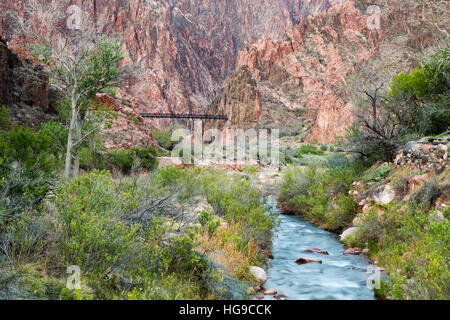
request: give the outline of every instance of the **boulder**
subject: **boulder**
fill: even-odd
[[[318,263],[322,264],[322,260],[316,259],[300,258],[296,260],[296,263],[300,265],[311,263]]]
[[[274,295],[274,298],[278,300],[287,300],[287,297],[284,295],[280,293],[278,293]]]
[[[403,150],[403,153],[406,154],[410,153],[413,154],[421,153],[422,151],[422,145],[415,141],[411,141],[409,142],[408,142]]]
[[[254,276],[260,284],[264,284],[267,280],[267,275],[264,269],[261,268],[256,266],[250,266],[249,269],[250,274]]]
[[[264,295],[273,295],[277,294],[277,290],[273,289],[268,289],[264,291]]]
[[[303,252],[312,253],[316,253],[325,255],[329,255],[330,254],[326,251],[316,248],[311,248],[313,249],[308,249]]]
[[[395,196],[395,192],[391,186],[389,185],[383,185],[374,190],[371,199],[375,202],[382,205],[386,205],[390,203],[394,200]]]
[[[436,152],[436,156],[439,158],[443,158],[445,160],[449,159],[448,158],[448,149],[446,145],[440,144],[437,147]]]
[[[359,248],[351,248],[347,249],[344,253],[344,254],[359,255],[363,253],[363,250]]]
[[[359,227],[352,227],[344,231],[340,237],[341,237],[341,241],[343,241],[354,234],[359,230]]]

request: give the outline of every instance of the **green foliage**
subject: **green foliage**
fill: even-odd
[[[291,111],[298,117],[302,117],[305,113],[307,111],[303,108],[296,108]]]
[[[302,156],[307,154],[314,155],[324,155],[324,151],[317,149],[317,147],[311,144],[306,144],[308,145],[304,145],[299,148],[297,153],[297,157],[302,157]]]
[[[176,141],[172,141],[172,132],[177,128],[175,127],[170,127],[163,130],[152,129],[152,133],[153,137],[157,142],[159,146],[166,150],[171,151],[172,151],[175,146],[177,143]]]
[[[366,173],[363,178],[364,181],[368,183],[374,183],[381,181],[387,177],[396,167],[397,166],[393,165],[390,166],[386,163],[384,163],[380,166],[374,166],[369,170]]]
[[[390,280],[385,284],[384,295],[389,295],[397,299],[420,299],[433,300],[437,299],[448,300],[450,296],[450,290],[449,279],[450,275],[449,266],[450,228],[447,216],[439,219],[436,212],[420,205],[402,203],[391,205],[385,209],[381,218],[376,208],[369,212],[357,234],[349,240],[349,244],[361,246],[368,243],[372,258],[378,260],[380,265],[385,266],[390,276]]]
[[[435,51],[424,60],[422,65],[414,69],[409,73],[402,73],[394,77],[392,81],[390,95],[395,101],[406,100],[410,105],[413,110],[415,120],[414,125],[410,130],[415,130],[423,134],[438,134],[444,132],[450,124],[450,47],[448,46]]]
[[[290,209],[304,216],[311,221],[320,224],[325,224],[329,230],[337,231],[349,226],[356,214],[356,207],[351,196],[347,195],[350,186],[360,169],[355,166],[344,166],[331,168],[319,167],[310,167],[302,168],[290,166],[283,173],[283,179],[281,183],[281,192],[279,201],[287,204]]]
[[[220,225],[220,219],[215,219],[214,214],[210,212],[202,211],[198,219],[198,221],[201,225],[203,227],[203,231],[207,231],[210,236],[212,236]]]
[[[62,156],[62,153],[65,146],[66,132],[59,122],[52,121],[43,124],[37,133],[28,128],[21,126],[16,126],[7,133],[0,133],[0,158],[10,163],[17,161],[26,168],[39,167],[39,169],[47,173],[51,172],[59,165],[59,161]]]
[[[93,172],[77,179],[66,185],[58,188],[54,202],[58,212],[58,219],[61,224],[59,250],[67,265],[78,265],[87,277],[88,285],[97,288],[97,296],[112,298],[112,292],[120,297],[150,298],[158,293],[156,287],[148,292],[144,291],[152,286],[156,281],[161,283],[166,274],[169,278],[175,273],[178,278],[192,277],[192,271],[202,266],[198,256],[192,251],[193,239],[189,232],[171,238],[166,242],[172,229],[166,225],[163,217],[157,214],[148,214],[145,220],[132,219],[132,214],[144,200],[155,192],[142,185],[127,182],[116,184],[107,172]],[[177,294],[182,297],[182,293]]]
[[[249,175],[256,175],[258,172],[258,168],[254,166],[244,166],[242,170],[243,170],[243,172]]]
[[[127,174],[131,173],[134,169],[138,170],[140,168],[132,168],[137,166],[137,163],[141,167],[149,171],[152,171],[156,169],[158,165],[157,156],[157,151],[153,147],[143,148],[139,148],[135,147],[128,150],[122,150],[110,152],[107,155],[107,162],[113,165],[117,166],[121,168],[123,173]]]
[[[271,239],[271,230],[277,223],[277,217],[270,214],[269,210],[261,199],[261,192],[253,184],[252,180],[236,176],[231,179],[224,174],[212,169],[203,173],[201,177],[207,199],[214,209],[215,214],[223,217],[228,224],[235,226],[237,232],[233,241],[238,242],[238,247],[243,251],[249,250],[250,243],[254,243],[259,248],[265,248],[269,246]],[[264,261],[262,255],[260,262]]]
[[[409,141],[428,135],[435,135],[446,131],[450,124],[450,81],[450,46],[436,50],[425,58],[420,66],[407,73],[402,73],[393,77],[389,89],[385,88],[383,81],[379,80],[366,79],[354,113],[357,120],[349,130],[347,140],[347,147],[369,161],[374,162],[380,159],[387,162],[392,162],[394,154],[399,147]]]
[[[0,108],[0,132],[5,131],[9,129],[11,125],[10,120],[11,122],[10,116],[11,118],[10,111],[7,107],[3,106],[1,107]]]

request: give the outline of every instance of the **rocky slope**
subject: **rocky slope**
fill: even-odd
[[[433,31],[449,28],[441,21],[427,21],[420,7],[408,6],[409,1],[397,2],[378,0],[373,2],[381,6],[381,29],[369,29],[368,1],[330,0],[200,0],[142,0],[120,1],[93,0],[87,1],[64,1],[64,5],[77,4],[96,25],[99,32],[121,37],[127,62],[139,66],[140,71],[120,94],[135,100],[136,112],[205,112],[228,113],[230,120],[226,127],[280,127],[288,133],[302,133],[309,141],[330,142],[342,134],[351,122],[350,92],[344,88],[348,80],[360,67],[375,58],[402,59],[396,69],[411,68],[411,61],[401,55],[434,40]],[[15,38],[7,20],[0,19],[0,34],[8,40],[11,47],[21,48],[23,40]],[[11,9],[22,17],[26,0],[21,0],[11,3],[1,3],[2,12]],[[152,125],[160,128],[170,124],[168,120],[145,120]],[[51,22],[56,26],[65,22]],[[392,41],[397,47],[389,46]],[[220,126],[224,124],[208,124]]]
[[[140,65],[142,71],[126,92],[138,99],[141,111],[187,112],[194,111],[204,111],[220,90],[224,82],[235,69],[237,55],[248,43],[252,43],[262,38],[281,39],[285,29],[290,28],[302,17],[310,13],[317,13],[332,6],[337,1],[321,0],[306,1],[302,0],[260,0],[256,1],[210,0],[162,0],[156,1],[134,0],[125,2],[100,0],[79,1],[67,1],[67,5],[76,4],[97,23],[97,31],[111,35],[118,35],[124,39],[123,48],[126,54],[127,61]],[[15,41],[5,20],[0,25],[0,34],[11,40],[11,45],[21,46],[21,41]],[[18,15],[23,15],[24,0],[3,4],[3,10],[10,9],[16,11]],[[155,125],[165,125],[157,121]]]
[[[359,88],[351,87],[350,80],[364,65],[377,64],[379,72],[390,65],[394,72],[406,71],[418,61],[410,57],[433,43],[444,31],[440,28],[433,15],[426,15],[423,7],[408,5],[407,0],[403,3],[380,1],[372,2],[380,7],[380,28],[372,28],[369,12],[369,3],[364,1],[343,1],[321,14],[308,16],[286,32],[281,39],[264,38],[243,50],[238,55],[237,70],[226,84],[221,96],[211,105],[211,112],[227,113],[231,120],[228,126],[247,126],[264,125],[269,122],[285,129],[293,115],[283,110],[303,115],[303,119],[312,121],[312,125],[304,131],[306,140],[326,143],[334,141],[336,137],[343,135],[352,122],[352,97]]]
[[[41,80],[37,81],[32,77],[27,77],[20,69],[27,56],[23,54],[17,55],[8,48],[5,41],[0,38],[0,106],[6,105],[11,112],[12,123],[29,126],[38,129],[41,123],[49,121],[55,115],[52,111],[54,106],[49,101],[49,87],[48,78],[43,71],[40,76]],[[110,111],[113,116],[108,117],[103,124],[102,136],[105,148],[109,150],[116,149],[127,149],[133,147],[139,147],[158,146],[153,138],[150,124],[144,121],[138,112],[139,106],[135,99],[130,99],[121,96],[113,97],[107,94],[98,94],[97,101],[104,108]],[[40,70],[40,66],[35,67]]]
[[[7,46],[4,40],[0,37],[0,106],[9,105],[13,118],[15,124],[23,124],[27,123],[31,126],[36,127],[42,122],[48,121],[50,117],[48,114],[42,111],[50,112],[48,99],[49,89],[47,78],[44,72],[39,73],[40,67],[36,65],[37,75],[43,81],[37,81],[33,78],[28,76],[20,71],[23,63],[19,56],[11,51]],[[40,110],[35,110],[34,106],[40,107]]]

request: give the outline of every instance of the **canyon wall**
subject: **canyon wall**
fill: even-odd
[[[426,14],[422,7],[404,2],[374,1],[380,7],[379,15],[371,15],[368,1],[344,1],[336,4],[325,13],[307,16],[292,28],[286,30],[282,39],[264,38],[241,51],[238,55],[236,72],[225,85],[223,92],[210,107],[210,112],[226,113],[231,120],[225,126],[242,126],[246,127],[265,126],[270,123],[289,133],[294,131],[291,125],[299,125],[291,120],[299,115],[304,119],[303,130],[305,140],[329,143],[346,134],[347,129],[353,122],[354,95],[360,94],[361,89],[352,85],[352,77],[358,76],[358,72],[371,66],[375,73],[368,76],[375,78],[389,68],[393,74],[403,71],[408,71],[418,63],[417,57],[423,49],[436,42],[448,27],[438,27],[444,22]]]
[[[280,39],[286,29],[291,28],[301,15],[305,16],[310,12],[316,13],[331,7],[335,1],[321,0],[247,0],[243,1],[229,0],[163,0],[153,1],[143,0],[121,1],[96,0],[86,1],[66,1],[67,6],[75,4],[96,23],[98,32],[110,35],[117,35],[123,39],[123,50],[126,55],[126,60],[140,66],[141,73],[128,89],[129,94],[139,99],[140,111],[155,112],[204,112],[220,90],[224,82],[235,70],[237,54],[246,46],[262,38]],[[10,47],[22,47],[23,41],[15,41],[5,19],[0,24],[0,35],[10,40]],[[24,15],[25,0],[2,4],[2,11],[13,10],[20,16]],[[154,125],[165,125],[157,121]],[[55,25],[63,22],[54,21]]]
[[[95,24],[98,32],[121,38],[127,63],[138,66],[138,71],[133,81],[120,91],[121,96],[133,101],[137,112],[172,112],[176,113],[203,112],[227,113],[230,119],[229,123],[208,123],[223,127],[282,127],[291,133],[304,133],[306,139],[329,143],[342,134],[351,123],[351,104],[344,87],[351,75],[380,52],[392,21],[406,22],[414,8],[403,10],[401,2],[377,0],[382,10],[381,29],[371,29],[367,26],[369,1],[325,0],[134,0],[129,1],[115,0],[63,1],[68,6],[76,3]],[[0,18],[0,35],[9,40],[10,47],[20,49],[24,42],[14,37],[8,21]],[[1,11],[12,10],[19,16],[23,15],[26,0],[19,0],[11,3],[1,2]],[[397,29],[397,34],[408,31],[407,37],[417,39],[425,33],[419,22],[417,34],[408,29]],[[168,120],[146,120],[148,124],[162,128],[172,123]]]

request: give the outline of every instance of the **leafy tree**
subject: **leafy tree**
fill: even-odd
[[[376,72],[371,72],[365,77],[361,76],[359,85],[362,89],[357,101],[357,105],[354,112],[356,121],[349,134],[348,145],[352,151],[356,152],[366,157],[380,157],[385,161],[392,161],[395,150],[413,136],[419,136],[442,133],[450,126],[450,69],[449,46],[434,52],[425,58],[420,66],[414,69],[409,73],[402,73],[395,75],[390,82],[387,76],[383,76]]]
[[[114,40],[99,35],[94,28],[95,22],[87,20],[81,21],[80,26],[81,30],[67,31],[58,30],[55,32],[46,26],[56,19],[64,17],[64,10],[60,3],[43,4],[33,0],[29,0],[24,7],[28,18],[15,17],[16,28],[18,35],[23,37],[33,44],[29,48],[38,63],[45,65],[49,75],[51,86],[62,94],[70,106],[70,119],[68,132],[64,175],[68,178],[71,174],[74,149],[93,132],[83,134],[82,130],[88,107],[98,93],[120,85],[124,79],[125,73],[121,63],[124,58],[121,52],[120,45]],[[25,65],[22,71],[32,75],[34,71],[32,65]],[[39,81],[38,75],[34,78]]]
[[[409,73],[402,73],[394,77],[392,81],[390,95],[394,101],[399,101],[403,100],[408,103],[414,114],[414,125],[413,129],[422,134],[437,134],[445,131],[450,125],[450,45],[437,50],[429,56],[425,58],[422,65],[414,69]]]

